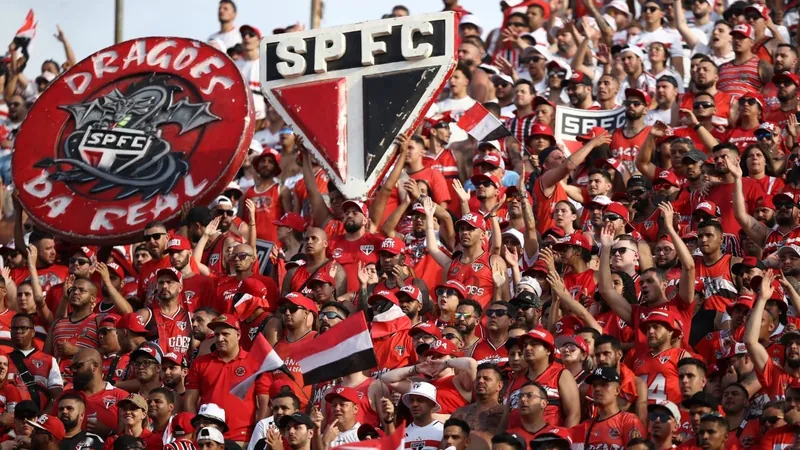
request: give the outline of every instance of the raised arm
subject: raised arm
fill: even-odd
[[[657,121],[651,128],[649,133],[641,147],[636,157],[635,162],[636,167],[642,175],[651,180],[655,179],[656,172],[659,168],[652,162],[655,145],[656,140],[664,136],[668,132],[669,127],[661,121]]]
[[[682,3],[678,4],[680,2],[675,2],[674,6],[675,22],[676,27],[689,49],[694,49],[698,41],[696,37],[689,27],[685,17],[685,14]]]
[[[457,179],[453,181],[453,185],[454,191],[458,197],[458,200],[461,207],[461,216],[471,213],[469,205],[470,195],[464,188],[461,182]]]
[[[133,312],[133,308],[130,304],[111,283],[109,269],[105,263],[99,262],[96,266],[96,270],[100,276],[108,294],[108,296],[113,302],[115,307],[121,315]]]
[[[397,188],[398,196],[400,201],[398,207],[393,211],[391,213],[386,220],[381,226],[381,232],[387,237],[393,237],[397,234],[396,229],[397,225],[401,221],[412,201],[408,194],[408,192],[403,185],[406,183],[400,183]],[[417,184],[412,180],[406,180],[412,183]]]
[[[65,53],[67,66],[71,67],[75,65],[77,61],[73,50],[65,34],[62,30],[58,24],[57,27],[57,32],[55,36],[63,45]]]
[[[451,261],[449,257],[443,252],[439,248],[434,228],[433,215],[435,205],[430,197],[423,198],[423,205],[426,215],[426,243],[427,251],[440,267],[448,268]]]
[[[399,150],[395,160],[395,164],[385,183],[378,192],[369,208],[371,226],[369,231],[373,232],[378,229],[387,203],[392,193],[393,189],[397,184],[403,171],[406,157],[408,150],[408,144],[410,140],[411,132],[407,132],[400,135],[394,140]]]
[[[695,267],[695,263],[691,253],[677,232],[674,227],[674,208],[670,202],[663,202],[658,207],[661,211],[665,229],[670,237],[676,250],[677,256],[681,264],[681,275],[679,288],[679,292],[681,300],[690,306],[694,300]]]
[[[28,268],[30,273],[31,285],[33,291],[33,295],[36,306],[37,315],[43,318],[48,325],[52,324],[54,321],[54,316],[46,304],[42,288],[39,280],[39,276],[36,267],[36,262],[38,258],[38,250],[36,246],[32,244],[28,246],[28,255],[27,260]]]
[[[313,225],[324,229],[328,222],[334,218],[330,210],[316,184],[311,162],[312,156],[305,147],[302,137],[298,137],[297,146],[302,155],[302,171],[306,186],[307,194],[310,205],[311,217]]]
[[[754,242],[763,247],[770,230],[763,224],[748,213],[743,192],[742,171],[741,167],[737,164],[728,164],[729,171],[734,178],[732,199],[734,216],[741,227]]]
[[[633,323],[632,316],[632,308],[628,301],[614,289],[611,274],[611,251],[614,241],[614,228],[613,224],[607,224],[600,232],[600,257],[599,278],[598,283],[601,294],[607,305],[623,320],[628,323]]]
[[[552,194],[555,185],[567,176],[573,170],[582,163],[593,149],[601,145],[610,143],[612,137],[608,132],[594,138],[585,144],[577,151],[565,160],[562,164],[543,173],[539,178],[543,192],[547,195]]]
[[[759,373],[763,372],[770,357],[768,352],[764,346],[759,342],[759,337],[763,315],[766,303],[773,293],[772,281],[774,280],[774,276],[770,270],[763,275],[761,283],[760,290],[745,327],[744,340],[750,358],[753,362],[755,368]]]
[[[603,332],[602,327],[585,307],[575,300],[572,296],[566,289],[560,276],[555,273],[548,273],[547,279],[553,289],[553,293],[557,295],[565,309],[573,314],[580,319],[584,326],[590,327],[596,330],[602,334]]]

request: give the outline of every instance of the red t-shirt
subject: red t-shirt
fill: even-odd
[[[217,289],[217,297],[215,302],[216,308],[221,313],[233,313],[233,297],[238,291],[240,285],[243,280],[239,280],[234,276],[229,276],[222,279],[218,280]],[[255,273],[250,276],[266,286],[267,294],[266,300],[270,301],[269,312],[273,311],[277,306],[276,301],[278,297],[278,290],[277,285],[271,277],[266,277],[257,273]]]
[[[720,209],[721,215],[720,221],[724,232],[730,234],[737,235],[741,228],[733,213],[733,183],[728,184],[719,184],[714,186],[704,200],[715,202]],[[748,178],[742,178],[742,186],[744,197],[748,212],[752,214],[756,207],[759,199],[765,195],[764,191],[760,184],[756,181]]]
[[[380,248],[385,236],[377,233],[365,233],[359,238],[352,241],[347,240],[345,235],[329,237],[329,248],[330,257],[343,267],[346,275],[348,292],[355,292],[359,290],[358,271],[358,262],[369,263],[377,263]]]
[[[196,274],[188,278],[183,278],[183,302],[182,306],[187,310],[192,313],[197,309],[203,307],[215,307],[217,299],[216,286],[215,279],[211,277],[198,274]]]
[[[43,295],[47,296],[49,290],[54,286],[63,283],[69,275],[69,269],[65,266],[54,264],[45,268],[37,269],[39,277],[39,282],[43,292]],[[11,269],[11,277],[17,285],[30,278],[30,272],[25,266],[24,268]],[[55,308],[51,310],[55,313]]]
[[[277,242],[277,228],[272,222],[278,220],[285,212],[281,203],[279,185],[275,183],[263,192],[256,192],[255,185],[244,194],[244,198],[252,200],[256,208],[256,214],[257,238],[272,242]]]
[[[312,391],[311,386],[305,386],[303,379],[302,371],[297,361],[292,357],[295,351],[294,349],[307,345],[318,334],[314,331],[310,331],[306,335],[294,342],[289,342],[285,337],[279,340],[274,347],[275,352],[282,358],[287,368],[295,377],[296,383],[292,382],[286,374],[280,371],[273,372],[273,378],[275,382],[282,381],[287,382],[301,403],[301,409],[305,408],[310,397],[311,399]],[[304,386],[301,392],[298,386]]]

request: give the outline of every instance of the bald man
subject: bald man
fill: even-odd
[[[117,414],[117,402],[129,396],[128,392],[117,388],[104,381],[103,367],[101,354],[96,349],[81,349],[73,356],[71,366],[74,389],[85,395],[87,425],[87,431],[102,437],[106,437],[118,427]],[[57,414],[57,410],[52,413]]]
[[[274,309],[278,294],[277,284],[271,277],[265,276],[258,272],[257,255],[253,248],[247,244],[239,244],[234,247],[233,251],[228,258],[228,265],[234,269],[235,275],[224,277],[219,281],[217,289],[218,300],[217,304],[223,310],[217,312],[224,313],[233,313],[233,307],[232,300],[241,282],[242,281],[251,277],[261,282],[266,288],[266,293],[265,297],[270,303],[270,312]]]
[[[59,361],[59,367],[65,375],[65,381],[69,380],[69,370],[65,370],[70,366],[71,358],[82,348],[98,348],[98,340],[96,315],[93,311],[97,302],[97,288],[89,279],[81,278],[76,280],[66,291],[71,311],[66,318],[57,313],[56,317],[63,317],[55,321],[45,343],[45,352],[54,355]],[[67,308],[63,303],[58,310]]]
[[[305,264],[287,271],[282,288],[282,296],[292,292],[300,292],[307,297],[311,297],[313,293],[307,283],[318,271],[330,274],[332,267],[335,272],[334,280],[337,294],[346,292],[346,276],[343,268],[336,262],[327,258],[326,252],[329,244],[327,233],[322,229],[317,227],[309,227],[305,232],[304,246]]]

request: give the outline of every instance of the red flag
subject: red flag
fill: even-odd
[[[353,443],[343,444],[337,448],[341,450],[361,450],[365,449],[388,450],[404,450],[405,425],[402,425],[396,428],[393,434],[377,439],[372,439]]]
[[[243,381],[232,387],[230,393],[243,399],[250,388],[260,374],[277,370],[284,366],[284,362],[267,341],[263,334],[259,333],[254,341],[247,358],[247,362],[254,366],[255,372]]]
[[[30,9],[27,15],[24,23],[17,31],[15,37],[18,38],[22,38],[30,40],[35,37],[36,29],[38,22],[36,23],[33,9]]]

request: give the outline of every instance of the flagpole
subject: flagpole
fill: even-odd
[[[114,40],[115,44],[122,42],[123,38],[122,36],[123,32],[123,12],[124,0],[115,0],[115,23]]]

